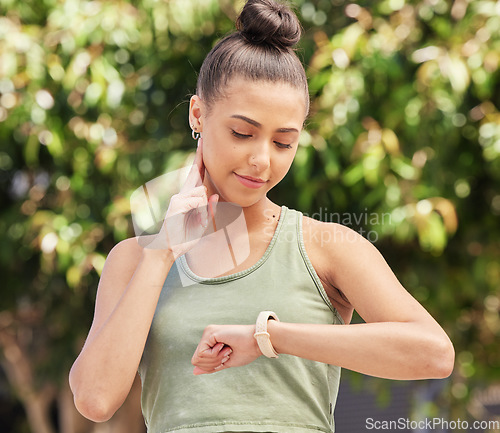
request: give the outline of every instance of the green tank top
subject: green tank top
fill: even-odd
[[[276,359],[260,357],[249,365],[227,369],[213,374],[194,376],[191,359],[205,327],[210,324],[254,324],[259,312],[265,310],[275,311],[282,322],[329,324],[343,324],[343,320],[331,303],[305,251],[302,235],[302,213],[283,206],[276,230],[268,247],[259,261],[246,270],[227,276],[212,278],[200,278],[190,270],[184,256],[178,259],[166,278],[157,306],[139,369],[142,382],[142,410],[149,433],[279,432],[288,433],[334,432],[333,413],[337,397],[340,375],[340,367],[282,354]],[[181,284],[187,278],[191,281],[191,285]]]

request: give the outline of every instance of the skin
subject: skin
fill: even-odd
[[[171,199],[163,227],[159,235],[146,247],[142,239],[132,238],[117,244],[108,256],[99,284],[94,321],[86,342],[70,373],[70,384],[78,410],[90,420],[103,421],[109,419],[124,401],[134,380],[164,281],[176,258],[184,254],[192,270],[199,275],[209,275],[202,259],[213,251],[205,236],[213,229],[212,222],[223,213],[220,203],[227,201],[242,206],[245,217],[250,253],[243,262],[226,273],[230,274],[249,267],[258,261],[268,246],[277,224],[281,208],[267,199],[267,192],[287,174],[294,157],[306,113],[303,92],[283,83],[255,82],[234,78],[228,84],[223,98],[208,107],[198,95],[191,98],[189,121],[202,135],[192,169],[181,191]],[[454,352],[451,342],[440,326],[402,286],[376,248],[356,232],[335,223],[325,223],[304,217],[303,232],[306,251],[332,302],[346,323],[344,326],[288,323],[269,321],[267,329],[276,352],[332,364],[374,376],[395,379],[443,378],[453,370]],[[223,374],[221,370],[247,365],[262,355],[254,338],[255,324],[211,325],[206,327],[191,360],[194,374]],[[264,182],[260,188],[248,188],[239,181],[237,175],[259,178]],[[367,323],[349,325],[354,307]],[[172,215],[186,215],[174,225]]]

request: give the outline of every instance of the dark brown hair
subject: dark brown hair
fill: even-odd
[[[309,107],[309,97],[307,81],[304,69],[293,48],[301,38],[301,26],[294,12],[285,4],[270,0],[248,0],[236,21],[236,31],[219,41],[206,57],[200,71],[197,84],[197,93],[205,102],[210,110],[211,104],[224,96],[224,88],[233,77],[241,77],[256,81],[261,80],[286,83],[304,92],[307,114]]]

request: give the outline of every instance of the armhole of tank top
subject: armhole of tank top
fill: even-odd
[[[302,220],[303,216],[301,212],[297,211],[296,215],[297,219],[297,237],[301,254],[305,264],[317,288],[319,293],[326,304],[329,307],[340,324],[345,324],[345,322],[331,302],[322,283],[313,266],[307,254],[303,238],[302,224]]]

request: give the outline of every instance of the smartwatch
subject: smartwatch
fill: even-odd
[[[274,320],[279,321],[279,320],[275,312],[269,311],[263,311],[259,313],[257,318],[254,336],[261,351],[263,355],[269,358],[278,358],[278,354],[275,350],[271,343],[270,339],[270,335],[267,331],[267,323],[270,319]]]

